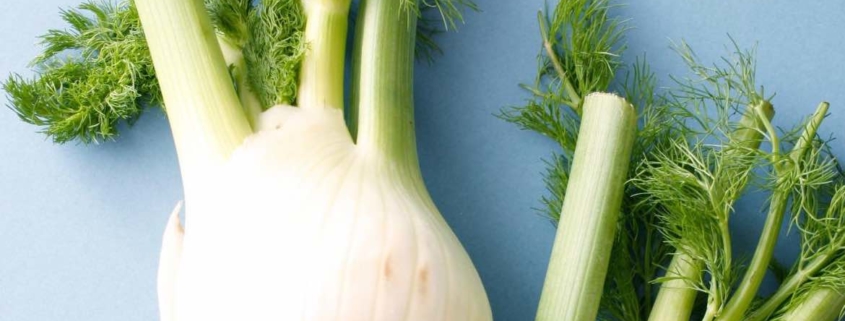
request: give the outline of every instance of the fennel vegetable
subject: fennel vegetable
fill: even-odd
[[[611,94],[595,93],[585,97],[577,147],[574,152],[566,197],[563,203],[560,222],[538,311],[537,320],[584,320],[595,319],[598,309],[615,234],[619,211],[621,207],[626,176],[636,128],[635,111],[624,99]]]
[[[461,19],[459,6],[472,4],[463,0],[409,1],[361,0],[355,38],[350,130],[344,121],[344,72],[350,0],[266,0],[257,6],[246,0],[135,0],[132,5],[113,6],[83,5],[106,13],[91,19],[65,13],[75,30],[66,35],[88,40],[86,30],[129,30],[112,38],[89,35],[107,44],[88,48],[85,41],[54,47],[64,49],[84,48],[79,67],[64,67],[64,60],[36,60],[48,70],[30,81],[14,75],[6,84],[14,109],[27,121],[47,127],[47,133],[60,142],[76,139],[86,142],[114,138],[113,124],[121,119],[133,119],[146,104],[158,102],[160,90],[174,137],[184,188],[187,223],[183,229],[178,219],[179,207],[173,212],[165,230],[159,270],[159,301],[162,320],[480,320],[493,319],[486,294],[471,260],[430,199],[419,170],[413,125],[413,66],[417,41],[417,17],[428,6],[438,7],[450,28]],[[133,51],[125,67],[98,49],[119,46],[126,40]],[[93,87],[103,92],[87,100],[67,99]],[[116,105],[107,100],[123,90],[137,92]],[[87,112],[109,116],[93,124]],[[112,16],[129,17],[111,24]],[[110,74],[126,67],[129,73]],[[44,38],[48,45],[60,38]],[[117,81],[129,77],[130,85]]]
[[[814,192],[841,184],[825,143],[815,136],[829,105],[822,103],[812,117],[791,132],[779,137],[772,124],[773,107],[755,80],[754,51],[737,50],[725,65],[702,66],[685,43],[677,50],[696,76],[692,79],[675,79],[680,87],[655,98],[653,80],[642,76],[642,64],[635,65],[633,77],[627,78],[625,95],[641,109],[642,125],[630,158],[625,149],[617,147],[612,133],[603,144],[622,152],[621,157],[632,160],[631,184],[624,187],[616,237],[595,226],[605,226],[604,216],[595,215],[583,220],[566,216],[581,210],[567,203],[581,204],[575,197],[595,188],[576,173],[582,140],[596,129],[585,126],[583,82],[605,89],[609,82],[586,77],[618,68],[619,44],[618,21],[606,16],[607,1],[562,1],[548,17],[541,14],[540,25],[544,41],[538,76],[533,86],[523,86],[534,95],[527,105],[504,110],[501,118],[554,139],[563,150],[549,164],[545,179],[550,195],[542,199],[544,213],[560,225],[538,313],[537,320],[594,320],[600,303],[598,318],[612,320],[688,320],[695,314],[706,320],[766,320],[773,317],[790,320],[832,319],[842,308],[843,278],[837,256],[843,254],[838,232],[845,229],[837,224],[840,212],[834,201],[829,207]],[[772,193],[768,218],[760,245],[745,276],[733,251],[729,228],[734,204],[757,172],[766,172],[773,177],[764,187]],[[753,304],[763,275],[769,267],[780,224],[786,213],[790,213],[805,242],[802,257],[774,296]],[[605,267],[585,263],[605,260],[609,254],[613,258],[606,280],[597,280]],[[591,173],[596,178],[613,169],[598,157],[588,162],[604,169]],[[772,153],[757,149],[768,139],[774,147]],[[608,250],[610,241],[614,243],[609,252],[594,252],[596,244]],[[657,269],[668,264],[664,276],[658,276]],[[562,270],[578,283],[556,274]],[[674,252],[671,261],[666,261],[668,251]],[[655,296],[653,284],[661,286]]]
[[[29,80],[19,75],[11,75],[3,84],[3,88],[8,94],[10,106],[22,120],[40,126],[41,130],[58,143],[78,140],[85,143],[94,142],[115,137],[119,123],[123,121],[133,122],[141,113],[146,105],[156,105],[161,103],[161,96],[147,45],[143,37],[137,12],[134,7],[89,2],[79,6],[79,10],[64,10],[61,17],[71,26],[71,30],[51,30],[42,36],[42,43],[45,47],[44,52],[32,61],[31,65],[37,69],[38,76]],[[67,57],[62,54],[74,50],[79,54]]]
[[[720,111],[715,121],[692,117],[707,136],[692,145],[685,140],[674,146],[677,150],[648,164],[643,175],[638,175],[635,182],[661,210],[659,227],[676,252],[665,276],[656,280],[664,283],[651,312],[650,320],[688,320],[693,312],[695,296],[699,292],[707,294],[702,320],[767,320],[775,311],[786,320],[831,320],[843,306],[840,296],[830,293],[841,288],[834,257],[842,248],[839,237],[843,230],[841,207],[841,175],[837,172],[834,159],[826,152],[826,143],[817,138],[817,132],[828,110],[828,103],[821,103],[814,114],[792,132],[780,135],[770,122],[771,116],[762,106],[770,106],[754,88],[754,52],[737,50],[734,60],[725,59],[729,66],[704,67],[696,61],[689,47],[683,45],[680,51],[688,64],[705,85],[700,85],[694,80],[678,82],[681,86],[675,102],[698,109],[714,106]],[[767,160],[771,177],[765,187],[771,194],[767,219],[758,247],[740,283],[736,282],[740,269],[732,254],[728,218],[733,211],[732,205],[762,158]],[[794,224],[802,235],[802,256],[774,295],[753,305],[763,276],[769,267],[783,217],[791,213]],[[714,141],[707,137],[729,131],[727,113],[743,105],[749,106],[738,126],[726,141]],[[772,152],[763,152],[755,149],[763,135],[772,143]],[[716,130],[708,129],[708,124],[714,124]]]
[[[664,276],[658,279],[662,284],[648,320],[684,320],[690,318],[697,290],[711,293],[709,305],[720,305],[731,274],[732,256],[729,222],[734,203],[742,193],[758,158],[757,149],[762,142],[764,125],[760,119],[771,119],[774,113],[771,103],[755,88],[753,54],[736,50],[736,57],[728,67],[701,68],[689,47],[682,43],[677,49],[685,61],[702,81],[679,81],[681,87],[673,93],[672,103],[676,110],[686,110],[684,120],[687,134],[674,142],[669,149],[642,165],[641,173],[634,181],[659,211],[660,228],[675,252]],[[736,123],[730,121],[731,113],[741,108],[745,108],[742,118]],[[709,286],[703,283],[702,272],[712,274]],[[719,142],[714,148],[712,140]]]
[[[532,130],[554,139],[563,150],[550,161],[545,181],[552,195],[543,199],[546,215],[560,221],[537,314],[537,320],[595,320],[601,304],[617,316],[641,314],[637,282],[648,281],[655,270],[651,265],[638,263],[610,268],[611,278],[605,283],[611,257],[627,256],[626,262],[652,261],[662,256],[651,251],[661,248],[653,238],[653,230],[643,239],[632,238],[627,230],[637,224],[619,224],[620,220],[628,222],[649,218],[637,214],[631,207],[631,194],[625,183],[630,174],[629,163],[663,140],[670,130],[657,130],[667,118],[664,110],[654,99],[654,77],[643,63],[634,66],[633,75],[626,83],[625,97],[639,106],[636,110],[626,99],[612,94],[600,93],[608,91],[621,64],[619,56],[625,48],[621,43],[621,33],[625,28],[618,19],[609,16],[609,1],[561,1],[551,13],[539,13],[540,30],[543,41],[537,77],[534,86],[522,86],[535,95],[527,105],[507,109],[499,116],[525,129]],[[631,243],[636,243],[638,250],[634,253],[628,252]],[[625,230],[620,237],[615,236],[618,226]],[[612,299],[602,298],[606,287]],[[638,131],[637,114],[644,122]]]
[[[719,320],[742,320],[754,299],[771,260],[785,213],[789,197],[798,198],[806,197],[802,193],[813,185],[830,183],[834,177],[832,171],[814,166],[802,166],[808,151],[811,147],[816,136],[816,132],[827,112],[828,103],[822,103],[814,115],[807,123],[799,139],[795,144],[790,152],[780,154],[777,134],[774,130],[772,125],[764,122],[773,146],[772,154],[774,171],[782,180],[778,182],[777,190],[773,192],[769,211],[758,246],[741,282],[735,291],[734,295],[719,315]],[[814,175],[814,171],[820,171],[822,175]]]

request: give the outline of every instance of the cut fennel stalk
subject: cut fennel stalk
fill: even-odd
[[[257,116],[251,127],[227,72],[227,67],[201,0],[136,0],[162,89],[182,168],[187,222],[184,232],[171,221],[162,251],[160,290],[163,321],[226,320],[479,320],[492,320],[488,299],[472,262],[430,199],[419,172],[413,135],[412,72],[417,11],[398,1],[364,0],[360,5],[356,44],[353,105],[358,121],[358,137],[351,136],[343,120],[343,63],[349,0],[309,0],[304,3],[307,20],[304,38],[309,44],[300,72],[297,107],[276,106]]]
[[[560,221],[537,314],[537,320],[594,320],[597,315],[608,265],[628,171],[628,167],[637,127],[635,110],[626,100],[612,94],[594,93],[587,96],[584,102],[581,123],[565,200],[564,199]]]
[[[635,90],[634,98],[645,97],[638,111],[624,98],[608,92],[620,65],[619,56],[625,47],[621,43],[622,21],[609,17],[608,11],[611,5],[605,0],[560,1],[553,11],[538,13],[542,45],[538,73],[533,86],[523,85],[534,97],[525,105],[504,110],[500,117],[525,129],[536,131],[555,140],[563,150],[550,164],[546,180],[547,186],[554,196],[543,201],[548,207],[547,214],[553,218],[560,218],[536,318],[541,321],[566,320],[596,320],[614,243],[618,240],[615,236],[626,188],[626,182],[638,129],[637,111],[647,112],[652,97],[650,72],[643,72],[636,85],[649,90]]]

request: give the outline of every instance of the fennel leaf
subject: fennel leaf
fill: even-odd
[[[29,79],[14,73],[2,84],[9,97],[9,106],[23,121],[36,125],[57,143],[63,143],[74,140],[86,143],[93,143],[114,138],[118,133],[117,128],[120,122],[132,123],[138,118],[147,105],[161,105],[161,96],[148,48],[144,39],[137,11],[126,3],[119,5],[91,1],[83,4],[75,9],[61,11],[62,19],[71,26],[66,30],[51,30],[41,37],[44,52],[31,63],[37,75]]]

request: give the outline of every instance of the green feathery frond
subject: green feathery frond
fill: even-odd
[[[443,51],[437,43],[434,38],[439,35],[447,32],[447,30],[439,19],[429,17],[433,14],[434,8],[430,7],[424,7],[417,21],[416,41],[415,50],[415,56],[417,60],[419,60],[430,63],[434,62],[435,56],[443,54]]]
[[[702,64],[690,46],[684,42],[672,46],[695,76],[682,78],[672,77],[677,86],[671,92],[671,99],[676,105],[684,107],[675,110],[680,112],[678,116],[688,122],[685,131],[704,137],[718,137],[726,135],[728,131],[735,129],[736,123],[732,129],[731,124],[732,116],[743,113],[747,106],[763,104],[771,100],[773,96],[766,97],[762,85],[758,88],[755,81],[756,65],[755,61],[756,49],[743,50],[731,39],[734,48],[728,49],[731,55],[722,58],[722,63],[709,66]]]
[[[710,276],[709,285],[702,276],[687,281],[691,286],[699,291],[726,298],[736,275],[730,252],[730,240],[720,237],[728,231],[728,223],[733,204],[739,197],[758,159],[753,153],[733,153],[730,147],[718,150],[699,143],[691,143],[683,137],[673,141],[669,149],[658,151],[650,161],[642,163],[634,184],[645,193],[648,200],[660,206],[663,210],[657,212],[660,222],[659,226],[665,240],[675,249],[704,264]]]
[[[264,0],[260,5],[255,7],[249,12],[247,24],[249,36],[243,49],[247,67],[249,81],[252,88],[265,109],[278,104],[293,104],[296,100],[299,68],[306,52],[307,45],[304,41],[305,15],[302,4],[297,0]]]
[[[709,294],[712,308],[720,308],[727,300],[740,268],[732,254],[729,227],[730,216],[733,212],[733,205],[753,178],[754,170],[764,160],[763,153],[757,149],[764,137],[760,118],[770,117],[771,107],[760,91],[756,91],[753,51],[742,51],[735,45],[734,58],[723,58],[723,64],[704,67],[687,44],[674,46],[695,76],[687,78],[673,78],[677,85],[665,99],[670,108],[665,117],[674,119],[679,126],[667,147],[653,150],[649,159],[639,165],[632,183],[642,194],[641,202],[653,204],[658,219],[654,224],[667,244],[704,266],[707,275],[697,275],[685,281],[692,289]],[[662,282],[669,279],[655,278],[654,282]]]
[[[620,64],[619,55],[624,49],[619,46],[622,29],[621,22],[608,14],[610,6],[606,0],[580,0],[576,1],[563,1],[549,14],[539,13],[543,46],[538,58],[538,72],[533,85],[520,85],[534,95],[525,105],[506,108],[497,116],[526,130],[532,130],[552,139],[560,145],[562,153],[549,163],[546,181],[553,196],[543,200],[544,204],[559,199],[555,192],[563,192],[560,187],[550,186],[562,182],[560,172],[569,170],[568,165],[575,148],[580,121],[579,110],[582,97],[592,92],[607,90]],[[653,85],[649,87],[632,87],[632,92],[637,91],[644,98],[653,95]],[[559,213],[551,216],[556,218]]]
[[[410,13],[421,17],[425,11],[432,9],[436,9],[442,21],[443,27],[447,30],[455,30],[459,24],[464,23],[463,9],[467,8],[478,12],[478,6],[471,0],[400,0],[402,9],[406,13]]]
[[[611,253],[612,263],[609,267],[601,300],[601,309],[600,316],[605,320],[628,321],[640,321],[642,315],[639,292],[640,272],[636,265],[640,263],[631,248],[640,246],[639,241],[633,244],[629,242],[637,240],[619,232]],[[620,224],[627,220],[621,219]]]
[[[555,223],[559,221],[562,209],[563,201],[568,183],[571,164],[568,157],[561,155],[554,155],[551,161],[546,161],[547,168],[544,177],[544,181],[548,194],[540,199],[543,207],[538,210]]]
[[[621,64],[620,56],[626,47],[622,44],[622,35],[626,28],[622,21],[609,15],[609,11],[612,7],[608,0],[576,0],[572,1],[560,1],[554,11],[550,14],[539,13],[538,18],[540,24],[544,53],[541,57],[540,79],[545,77],[550,86],[556,87],[569,106],[575,109],[579,109],[584,97],[590,93],[607,91],[612,83]]]
[[[761,320],[773,312],[778,307],[773,320],[781,320],[792,312],[804,308],[814,293],[826,289],[841,293],[845,292],[845,188],[842,184],[842,176],[837,176],[837,184],[819,185],[814,194],[828,207],[817,207],[818,202],[812,201],[804,205],[797,205],[801,210],[800,220],[797,219],[792,223],[800,229],[802,240],[802,248],[801,255],[790,276],[784,284],[788,284],[792,287],[789,292],[782,296],[777,293],[763,304],[760,309],[755,310],[752,316],[757,320]],[[816,159],[818,164],[824,166],[831,159],[826,157],[810,156],[808,160]],[[821,145],[822,141],[817,141],[817,145]],[[785,292],[783,288],[778,292]]]
[[[615,73],[621,63],[618,56],[625,48],[619,45],[623,28],[620,20],[608,16],[610,6],[607,0],[579,0],[577,1],[561,1],[551,14],[539,13],[539,18],[543,40],[543,49],[538,57],[538,72],[533,85],[522,85],[522,87],[532,93],[533,97],[523,106],[517,106],[504,109],[498,116],[507,121],[517,124],[520,128],[535,131],[556,141],[563,149],[561,156],[568,160],[574,151],[580,121],[579,110],[582,98],[593,91],[606,91],[615,77]],[[653,86],[639,84],[632,87],[630,94],[637,92],[639,100],[653,95]],[[643,79],[638,76],[651,74],[647,71],[643,72],[635,69],[638,82],[645,83],[652,79]],[[560,164],[557,160],[548,164]],[[549,174],[555,170],[552,165]]]
[[[241,52],[243,61],[233,61],[232,71],[235,85],[241,84],[250,87],[250,94],[255,94],[263,109],[279,104],[295,104],[298,87],[299,70],[307,49],[307,45],[304,40],[304,31],[306,19],[305,10],[302,2],[297,0],[263,0],[257,3],[250,0],[204,0],[221,41],[225,42],[233,49]]]
[[[633,184],[626,184],[626,190],[617,228],[618,231],[611,256],[611,261],[616,263],[609,267],[602,303],[602,310],[614,316],[614,320],[634,321],[647,319],[652,305],[652,295],[656,289],[651,280],[656,276],[661,264],[668,253],[668,248],[656,226],[658,208],[651,204],[642,200],[642,194]],[[626,99],[636,106],[641,123],[634,146],[631,163],[638,164],[649,159],[651,152],[667,148],[669,143],[678,133],[670,112],[670,107],[656,91],[656,80],[644,57],[637,59],[631,68],[627,71],[621,86]],[[636,166],[632,166],[628,175],[633,178],[636,174]]]
[[[715,64],[707,66],[699,62],[698,58],[690,46],[685,42],[673,44],[673,48],[681,57],[692,72],[702,81],[719,85],[710,87],[685,88],[691,90],[692,96],[706,97],[714,100],[718,99],[726,104],[736,100],[739,105],[746,105],[759,103],[764,100],[771,100],[773,96],[766,97],[764,87],[756,85],[756,66],[755,62],[756,52],[756,46],[746,50],[742,49],[733,38],[729,37],[732,47],[728,49],[732,54],[722,58],[722,64]],[[734,96],[726,95],[731,92],[737,92],[742,96]]]
[[[36,76],[30,79],[17,74],[11,75],[2,86],[9,96],[10,106],[22,120],[38,126],[58,144],[74,140],[90,143],[114,138],[118,134],[117,127],[121,122],[131,123],[138,118],[147,105],[161,104],[161,96],[148,48],[145,41],[137,12],[134,7],[126,3],[119,5],[108,3],[88,2],[75,9],[62,11],[62,18],[71,26],[66,30],[51,30],[41,38],[45,51],[30,64],[35,68]]]
[[[570,158],[574,153],[580,122],[580,117],[573,110],[566,108],[556,101],[555,97],[544,95],[528,102],[525,106],[508,108],[502,111],[498,116],[502,119],[515,124],[524,130],[530,130],[550,138],[559,144],[562,149],[565,157]]]
[[[251,0],[204,0],[213,23],[218,33],[222,35],[225,40],[229,41],[231,45],[241,48],[245,46],[250,36],[249,27],[249,17],[252,10]]]

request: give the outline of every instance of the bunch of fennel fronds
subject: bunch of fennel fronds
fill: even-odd
[[[690,48],[683,43],[678,50],[698,79],[681,80],[673,102],[687,107],[696,115],[706,115],[708,107],[717,106],[722,110],[735,110],[747,106],[738,128],[724,138],[713,138],[731,129],[720,115],[709,125],[699,120],[696,126],[683,127],[702,129],[693,140],[685,137],[641,167],[641,173],[633,182],[659,217],[658,230],[675,252],[665,274],[655,281],[662,282],[660,292],[650,312],[649,320],[686,320],[693,314],[697,293],[707,294],[701,318],[705,320],[767,320],[773,316],[790,320],[833,320],[840,314],[845,300],[837,291],[845,291],[838,280],[845,276],[837,271],[837,259],[843,248],[840,238],[845,237],[845,216],[843,180],[835,159],[828,151],[827,143],[816,135],[830,106],[824,102],[819,105],[814,114],[790,131],[778,132],[771,123],[771,105],[755,82],[754,50],[742,51],[737,46],[732,59],[724,59],[726,65],[706,67],[698,63]],[[734,205],[755,171],[765,173],[762,186],[770,195],[766,219],[755,253],[746,267],[733,255],[729,219],[734,214]],[[775,295],[763,299],[758,293],[764,276],[773,264],[772,257],[787,212],[792,217],[791,224],[802,236],[802,253],[792,270],[779,272],[784,279]],[[758,146],[751,146],[736,133],[744,128],[752,129]],[[765,152],[757,149],[763,136],[769,141],[772,151]]]

